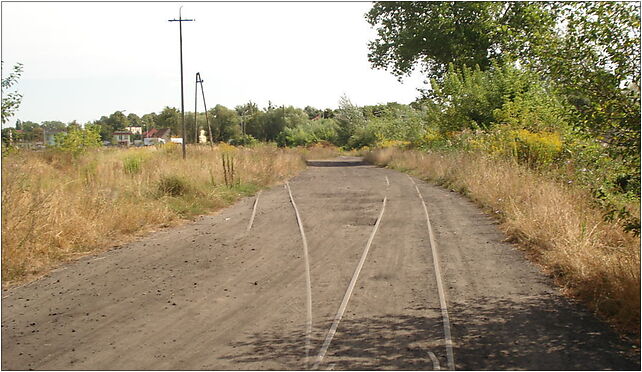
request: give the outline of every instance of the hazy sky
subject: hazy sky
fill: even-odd
[[[194,111],[194,75],[199,71],[203,77],[208,108],[218,103],[231,107],[251,100],[264,108],[270,99],[275,105],[314,106],[319,108],[336,107],[340,96],[345,94],[357,105],[390,102],[410,103],[418,94],[416,89],[423,85],[421,76],[416,74],[400,83],[387,71],[371,69],[367,57],[367,42],[376,35],[363,18],[371,3],[10,3],[2,2],[2,41],[3,77],[17,61],[24,64],[24,72],[17,88],[25,96],[19,110],[13,119],[37,121],[51,120],[88,122],[118,110],[140,115],[150,112],[160,112],[164,106],[180,107],[178,24],[167,19],[177,18],[180,4],[184,18],[195,18],[195,22],[183,22],[183,47],[185,87],[185,110]]]

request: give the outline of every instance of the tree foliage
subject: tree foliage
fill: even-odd
[[[354,105],[346,95],[343,95],[339,101],[339,107],[335,115],[338,125],[338,143],[341,145],[346,145],[354,134],[358,131],[363,132],[366,125],[366,119],[362,110],[358,106]]]
[[[545,81],[573,106],[573,125],[608,143],[611,153],[639,162],[640,132],[640,3],[619,2],[376,2],[366,16],[367,20],[377,30],[377,38],[369,44],[369,59],[374,67],[388,69],[399,78],[419,66],[435,84],[445,83],[444,89],[457,85],[457,81],[444,81],[445,77],[457,78],[448,74],[448,66],[451,62],[456,70],[465,70],[466,66],[477,66],[481,72],[499,65],[512,65],[524,70],[536,71],[538,79]],[[479,100],[486,98],[471,96],[472,103],[479,111],[469,113],[476,123],[486,123],[492,114]],[[488,101],[487,107],[496,107],[496,103]]]
[[[629,158],[637,156],[639,161],[640,128],[640,3],[610,2],[580,2],[567,5],[560,12],[565,25],[559,32],[556,38],[551,38],[546,45],[535,45],[532,52],[533,68],[556,83],[560,90],[574,107],[576,115],[576,126],[587,130],[611,145],[611,150]]]
[[[22,100],[22,95],[16,91],[9,91],[18,81],[23,71],[23,66],[21,63],[17,63],[7,77],[2,78],[1,87],[2,100],[1,107],[1,121],[3,125],[12,117],[20,105]]]
[[[211,126],[212,124],[213,137],[213,141],[217,142],[221,141],[226,142],[233,138],[238,137],[240,134],[239,117],[235,110],[231,110],[224,106],[219,104],[209,111]]]
[[[554,24],[555,20],[550,4],[544,5],[528,2],[501,2],[433,1],[429,2],[376,2],[366,16],[367,21],[377,30],[377,38],[369,43],[369,59],[374,67],[388,69],[398,77],[408,74],[418,65],[430,78],[440,80],[447,71],[449,63],[453,63],[456,67],[479,65],[482,70],[490,67],[492,61],[502,55],[521,54],[522,40],[543,40]]]
[[[461,131],[467,129],[475,130],[479,129],[486,130],[498,123],[509,124],[516,129],[528,129],[537,131],[552,130],[563,130],[567,108],[548,86],[533,73],[519,69],[510,64],[496,65],[483,72],[477,65],[474,69],[465,67],[457,69],[451,64],[448,72],[440,83],[433,79],[432,89],[424,92],[425,99],[433,103],[431,108],[440,112],[434,117],[441,132]]]
[[[89,149],[101,146],[100,127],[89,124],[84,128],[72,127],[65,133],[59,133],[55,135],[56,148],[62,151],[71,153],[72,155],[76,156],[88,150]]]

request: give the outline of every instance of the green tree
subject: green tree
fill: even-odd
[[[126,127],[129,126],[129,121],[127,117],[123,112],[119,111],[115,111],[114,113],[110,115],[107,121],[110,126],[116,130],[122,130]]]
[[[253,115],[246,119],[245,126],[246,134],[250,135],[255,138],[265,141],[266,139],[266,129],[267,116],[265,112],[258,109]]]
[[[252,115],[259,111],[258,105],[252,101],[248,101],[247,103],[240,105],[235,106],[235,110],[239,116],[244,115]]]
[[[375,3],[365,18],[377,29],[378,37],[369,44],[369,58],[374,67],[390,69],[396,76],[402,76],[420,65],[429,77],[440,82],[446,75],[448,64],[452,62],[456,69],[478,65],[483,72],[495,64],[509,64],[516,62],[523,68],[537,71],[541,78],[552,82],[575,109],[575,125],[608,143],[611,152],[632,159],[639,159],[640,134],[640,4],[628,2],[381,2]]]
[[[304,109],[304,110],[308,116],[309,119],[312,119],[318,116],[322,116],[323,112],[322,110],[315,108],[311,106],[306,106]]]
[[[545,130],[564,131],[567,108],[548,86],[534,72],[520,69],[510,64],[499,65],[495,64],[489,70],[483,71],[478,67],[472,69],[465,66],[460,70],[451,65],[442,82],[432,81],[432,89],[424,92],[427,105],[433,112],[432,118],[441,132],[460,131],[465,129],[480,130],[487,130],[497,123],[509,124],[516,129],[526,129],[538,131]]]
[[[24,137],[25,141],[33,142],[34,141],[43,141],[43,131],[40,125],[37,123],[29,121],[22,121],[20,126],[24,133]]]
[[[239,137],[241,133],[240,126],[240,119],[236,111],[229,109],[223,105],[217,104],[214,108],[209,110],[210,121],[212,126],[213,137],[213,142],[219,142],[221,141],[226,142],[234,138]]]
[[[269,141],[275,141],[281,132],[286,128],[293,128],[304,123],[308,120],[307,115],[303,110],[290,106],[286,107],[281,105],[281,107],[272,109],[267,111],[264,116],[264,140]]]
[[[369,60],[375,68],[390,69],[392,73],[399,77],[408,74],[418,65],[430,78],[440,80],[446,73],[450,62],[457,67],[478,65],[483,70],[490,67],[492,61],[500,56],[510,58],[522,54],[525,40],[536,41],[545,40],[551,32],[557,20],[555,16],[557,5],[553,3],[511,2],[495,2],[441,1],[439,2],[376,2],[366,15],[366,19],[377,30],[377,38],[369,43]]]
[[[175,108],[171,107],[165,107],[161,112],[161,113],[156,116],[155,120],[155,124],[157,128],[171,128],[172,133],[177,134],[182,133],[181,120],[181,115],[180,111]]]
[[[154,112],[143,115],[141,118],[141,123],[144,128],[146,127],[147,129],[148,130],[154,127],[157,119],[157,115]]]
[[[611,152],[639,163],[640,130],[640,4],[621,2],[580,2],[567,4],[562,10],[563,27],[560,27],[556,38],[552,38],[545,44],[533,44],[530,53],[531,66],[557,84],[561,91],[575,108],[577,126],[609,143]]]
[[[131,113],[127,115],[127,120],[129,124],[129,126],[141,126],[141,119],[138,115],[134,113]]]
[[[295,127],[286,127],[277,137],[277,144],[282,147],[287,146],[305,146],[323,141],[334,143],[337,138],[337,124],[335,120],[331,119],[322,119],[313,121],[309,120],[302,124]]]
[[[41,124],[42,127],[46,129],[55,130],[65,129],[66,127],[65,123],[64,123],[60,121],[43,121]]]
[[[21,103],[22,99],[22,95],[16,91],[9,91],[18,81],[23,71],[23,66],[20,62],[13,66],[13,69],[6,78],[2,78],[1,87],[2,100],[1,109],[1,121],[3,125],[7,122],[9,118],[13,116]]]
[[[354,135],[357,130],[361,130],[366,127],[367,122],[362,110],[351,102],[348,97],[344,95],[340,98],[338,111],[335,116],[338,124],[338,136],[337,141],[341,146],[348,144],[350,137]]]
[[[101,118],[93,122],[93,126],[94,125],[99,128],[99,132],[101,137],[101,140],[111,142],[113,135],[114,129],[111,124],[108,117],[103,115]]]
[[[75,120],[71,121],[73,122],[68,123],[67,128],[70,129],[82,129],[82,126]]]
[[[385,105],[365,106],[363,110],[371,128],[375,136],[378,141],[387,140],[392,140],[416,142],[425,134],[429,123],[423,110],[415,109],[408,105],[403,105],[395,102],[391,102]]]
[[[241,121],[241,129],[248,133],[248,123],[254,119],[252,118],[260,112],[257,104],[251,101],[247,103],[242,105],[235,106],[235,110],[239,116]]]
[[[100,128],[97,126],[89,124],[84,129],[75,127],[73,127],[66,133],[60,133],[55,135],[56,143],[56,148],[62,151],[71,153],[72,155],[76,156],[92,148],[99,147],[101,144]]]

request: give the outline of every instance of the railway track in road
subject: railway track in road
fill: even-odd
[[[357,158],[342,158],[310,163],[308,169],[284,185],[267,189],[217,213],[177,228],[163,230],[113,251],[73,262],[30,284],[4,291],[2,301],[2,369],[64,369],[276,370],[321,369],[341,370],[520,369],[639,369],[639,359],[626,354],[626,344],[585,311],[560,297],[553,285],[511,245],[507,244],[494,222],[461,196],[419,181],[396,171],[365,165]]]
[[[387,192],[390,186],[389,178],[385,175],[386,192],[382,202],[381,209],[367,242],[344,294],[338,309],[326,334],[318,353],[313,361],[312,369],[317,370],[322,363],[339,326],[347,307],[362,269],[366,261],[369,251],[385,212],[386,204],[388,199]],[[439,295],[444,331],[444,341],[446,352],[448,369],[455,370],[449,319],[439,265],[436,245],[430,222],[427,207],[423,198],[413,179],[408,177],[413,182],[426,216],[427,230],[429,237]],[[309,365],[311,342],[310,338],[312,325],[312,291],[310,273],[310,265],[308,255],[308,245],[304,230],[300,212],[297,207],[289,185],[286,181],[285,185],[296,215],[296,219],[300,230],[304,253],[304,262],[306,274],[306,310],[307,316],[305,346],[306,344],[305,366],[306,370]],[[426,351],[426,355],[430,358],[434,369],[440,369],[438,360],[432,351]]]

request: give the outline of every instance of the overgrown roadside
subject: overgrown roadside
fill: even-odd
[[[510,238],[526,249],[532,259],[543,267],[569,295],[585,303],[593,310],[639,344],[640,304],[640,238],[625,230],[620,220],[604,221],[603,212],[590,203],[591,197],[585,189],[565,186],[513,161],[489,156],[479,152],[454,151],[438,152],[425,152],[388,148],[367,152],[365,158],[369,162],[403,171],[452,189],[468,196],[500,219],[504,230]]]
[[[101,251],[147,233],[156,228],[178,224],[197,215],[212,212],[229,205],[244,196],[252,195],[260,189],[290,178],[305,168],[305,159],[337,156],[337,148],[324,146],[290,149],[279,149],[272,145],[261,145],[253,147],[235,147],[223,144],[218,146],[189,146],[187,160],[183,160],[178,146],[169,144],[158,147],[131,149],[100,149],[85,152],[76,156],[58,151],[19,151],[3,157],[2,168],[2,279],[4,288],[39,276],[63,262]]]

